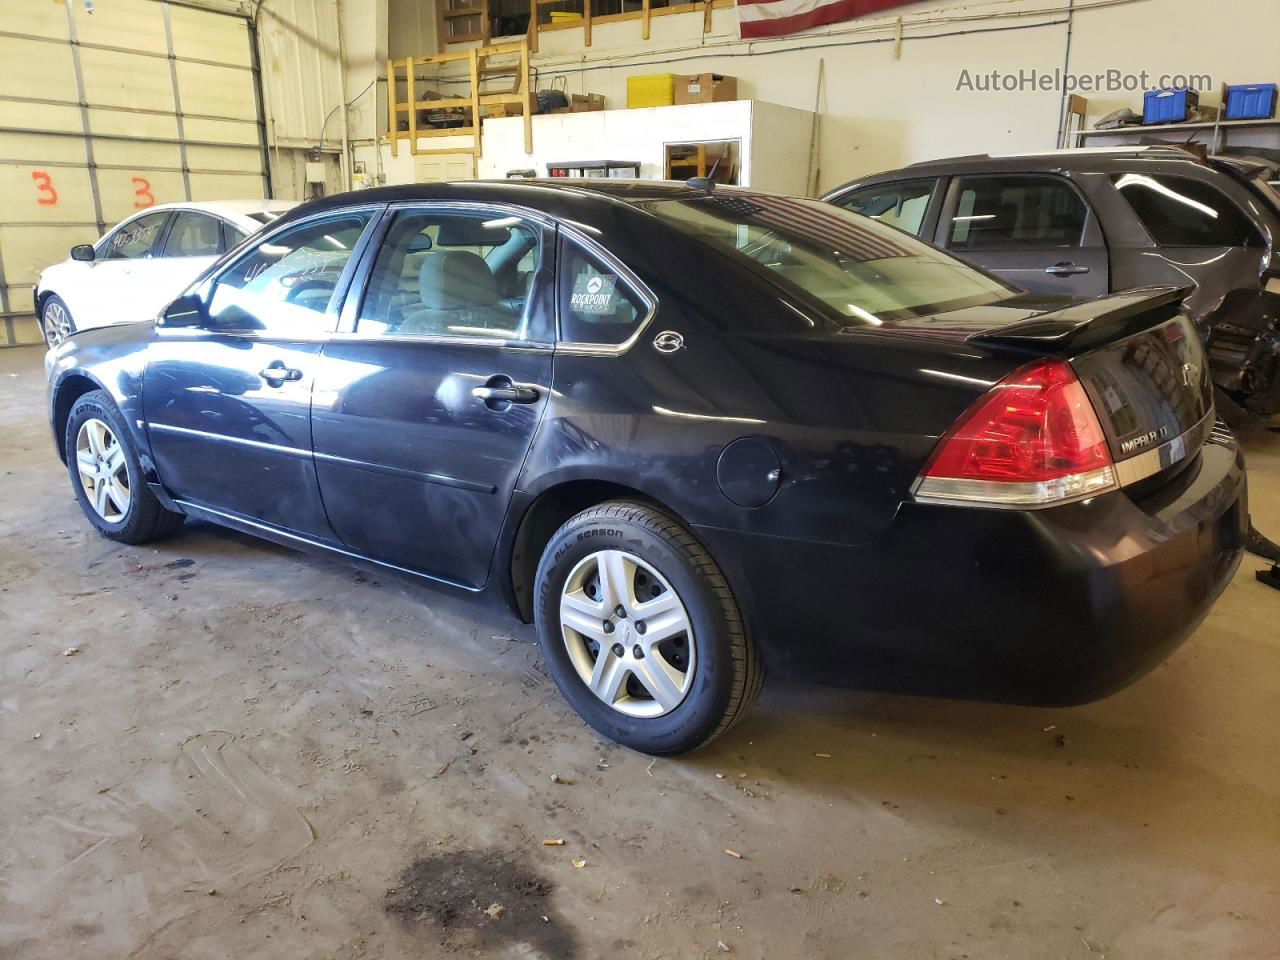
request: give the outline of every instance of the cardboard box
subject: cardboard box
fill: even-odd
[[[598,94],[589,94],[583,95],[573,94],[570,98],[570,112],[588,112],[601,111],[605,109],[605,96]]]
[[[679,75],[675,77],[674,104],[685,104],[730,101],[737,99],[736,78],[708,73],[693,75]]]

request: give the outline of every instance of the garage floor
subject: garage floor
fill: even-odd
[[[119,547],[89,532],[53,453],[44,416],[40,351],[0,349],[0,757],[0,958],[532,957],[751,958],[1264,958],[1280,956],[1280,594],[1255,583],[1251,557],[1195,639],[1142,683],[1096,706],[1056,711],[878,696],[774,683],[747,722],[693,758],[656,760],[608,746],[571,714],[543,673],[528,629],[455,599],[197,523],[155,548]],[[1254,515],[1263,530],[1280,531],[1280,435],[1258,428],[1248,435]]]

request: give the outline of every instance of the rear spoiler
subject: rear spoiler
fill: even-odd
[[[1194,288],[1189,287],[1142,287],[1074,303],[1062,309],[1044,313],[997,328],[972,335],[967,340],[976,344],[1021,347],[1052,351],[1077,342],[1087,332],[1089,340],[1111,340],[1149,327],[1158,320],[1168,319],[1177,314],[1183,301]]]

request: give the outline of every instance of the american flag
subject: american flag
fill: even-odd
[[[786,35],[911,3],[916,0],[737,0],[741,38],[746,39]]]

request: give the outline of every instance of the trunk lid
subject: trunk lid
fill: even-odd
[[[970,342],[1039,346],[1044,352],[1069,360],[1090,396],[1117,464],[1169,446],[1159,465],[1163,469],[1197,448],[1212,427],[1213,393],[1202,343],[1190,319],[1179,309],[1186,291],[1174,288],[1147,288],[1087,301],[971,337]]]
[[[1050,303],[1039,309],[1027,309],[1023,300],[1012,302],[1001,312],[1007,322],[992,326],[992,311],[980,308],[886,325],[886,332],[917,336],[960,338],[967,344],[1021,357],[1054,356],[1068,361],[1084,385],[1101,422],[1122,479],[1146,477],[1174,465],[1198,449],[1213,426],[1213,390],[1201,339],[1180,305],[1188,290],[1177,288],[1143,288],[1058,306]],[[1023,307],[1022,315],[1008,323],[1009,306]],[[1120,464],[1144,458],[1126,468]]]

